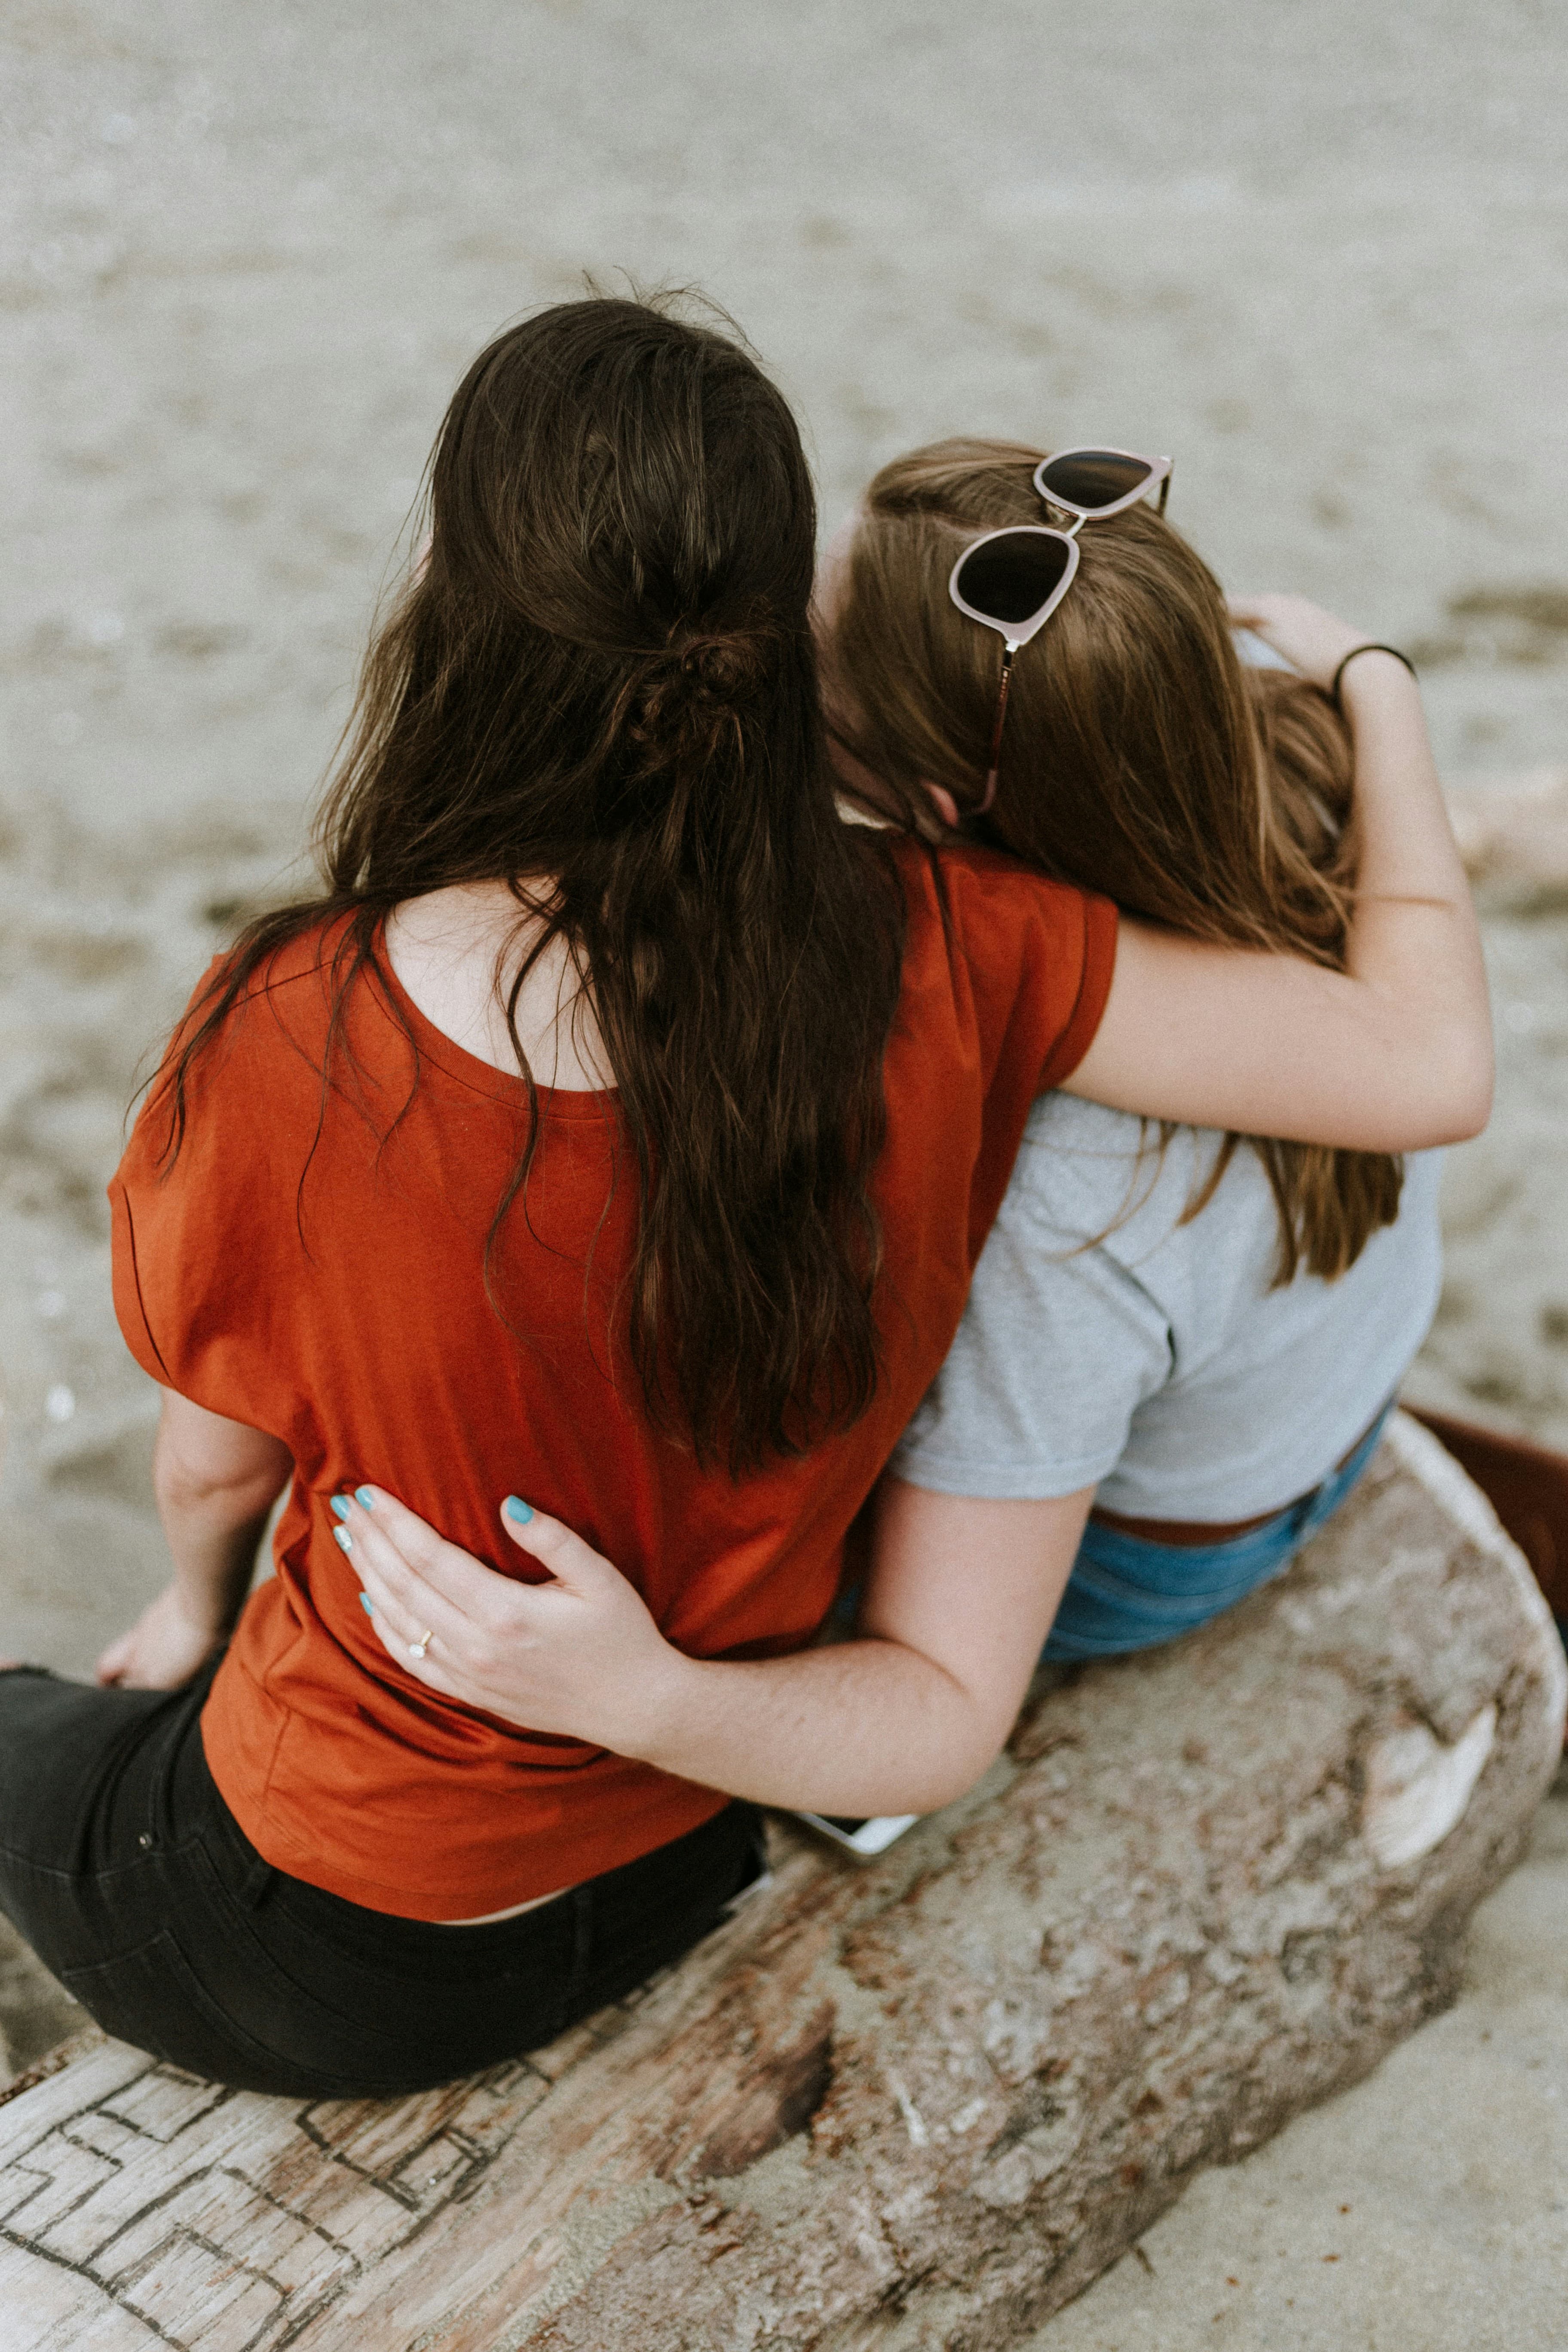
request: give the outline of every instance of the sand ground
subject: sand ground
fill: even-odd
[[[1532,0],[1242,8],[1233,0],[1024,5],[673,0],[652,11],[601,1],[289,1],[247,12],[207,0],[12,0],[0,30],[0,348],[8,418],[0,450],[7,571],[0,642],[0,1347],[10,1439],[0,1486],[0,1644],[79,1674],[163,1578],[146,1473],[153,1396],[113,1330],[102,1197],[136,1064],[242,910],[289,868],[438,415],[461,364],[508,316],[597,274],[700,284],[740,320],[807,421],[830,523],[877,462],[915,439],[965,427],[1174,451],[1174,513],[1233,586],[1300,586],[1421,653],[1444,771],[1474,790],[1568,758],[1568,558],[1564,552],[1568,20]],[[1233,2171],[1208,2175],[1128,2261],[1037,2338],[1044,2352],[1196,2345],[1426,2352],[1556,2346],[1568,2221],[1568,1798],[1548,1804],[1533,1856],[1480,1915],[1466,1997],[1373,2078]],[[1521,887],[1488,913],[1502,1068],[1497,1119],[1448,1171],[1449,1285],[1411,1392],[1568,1442],[1568,893]],[[66,2013],[16,1952],[0,1956],[0,1998],[17,2063],[55,2036]]]

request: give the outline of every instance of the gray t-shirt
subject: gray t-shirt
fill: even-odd
[[[1213,1130],[1177,1129],[1160,1164],[1156,1128],[1129,1114],[1054,1093],[1036,1104],[997,1223],[983,1251],[960,1331],[890,1465],[904,1480],[936,1491],[986,1497],[1048,1497],[1096,1485],[1104,1507],[1134,1517],[1229,1522],[1281,1507],[1320,1482],[1362,1433],[1402,1377],[1434,1314],[1441,1276],[1436,1195],[1441,1153],[1408,1155],[1398,1222],[1375,1233],[1350,1271],[1332,1284],[1305,1274],[1271,1292],[1279,1231],[1274,1199],[1255,1151],[1239,1146],[1211,1202],[1188,1224],[1179,1221],[1222,1139]]]

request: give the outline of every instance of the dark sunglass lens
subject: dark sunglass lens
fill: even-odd
[[[1117,503],[1149,484],[1153,470],[1144,460],[1105,450],[1079,450],[1047,461],[1037,472],[1037,486],[1047,497],[1062,500],[1073,508],[1093,511]]]
[[[1032,531],[1020,530],[997,536],[981,544],[965,558],[956,579],[958,592],[967,604],[999,623],[1020,624],[1031,618],[1049,600],[1071,561],[1069,541]]]

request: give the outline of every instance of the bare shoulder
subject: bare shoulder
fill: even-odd
[[[523,919],[517,900],[503,882],[486,882],[442,887],[400,902],[386,919],[386,943],[399,974],[433,963],[445,965],[483,954],[492,961]]]
[[[385,947],[395,978],[426,1020],[466,1051],[499,1069],[514,1074],[520,1066],[504,1009],[513,981],[539,937],[539,919],[530,917],[504,881],[447,887],[399,904],[386,920]],[[610,1084],[593,1007],[563,942],[552,941],[525,979],[514,1009],[517,1037],[539,1083],[568,1090],[596,1090]]]

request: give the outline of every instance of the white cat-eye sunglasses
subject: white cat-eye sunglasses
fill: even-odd
[[[1003,636],[1004,652],[999,697],[984,795],[973,814],[984,814],[994,798],[1012,666],[1016,654],[1041,630],[1068,593],[1079,562],[1079,532],[1085,521],[1104,520],[1129,508],[1159,486],[1158,512],[1164,514],[1173,460],[1114,449],[1084,447],[1064,451],[1042,460],[1033,475],[1034,488],[1047,507],[1072,518],[1065,529],[1046,525],[1016,526],[987,532],[973,541],[956,561],[948,582],[951,599],[961,612]]]

